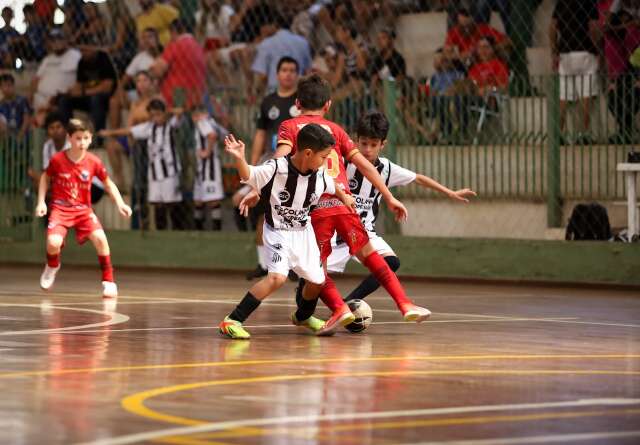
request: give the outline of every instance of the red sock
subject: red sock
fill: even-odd
[[[112,267],[110,255],[100,256],[99,254],[98,258],[102,272],[102,281],[114,282],[113,267]]]
[[[345,304],[336,286],[334,281],[327,275],[325,277],[325,283],[322,289],[320,294],[320,298],[331,311],[334,312],[339,309]]]
[[[47,253],[47,265],[50,267],[59,267],[60,263],[60,253],[55,254],[51,254]]]
[[[376,252],[374,252],[364,259],[364,264],[375,277],[379,283],[383,286],[394,300],[399,309],[402,310],[405,304],[412,304],[411,300],[407,297],[405,292],[396,275],[390,268],[388,264],[384,261],[383,257]]]

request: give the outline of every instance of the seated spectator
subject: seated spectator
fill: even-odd
[[[57,0],[34,0],[33,5],[35,9],[36,13],[38,17],[41,22],[46,28],[54,26],[54,20],[55,12],[58,7]]]
[[[76,82],[67,93],[59,95],[55,102],[65,119],[71,119],[74,110],[81,110],[89,113],[93,126],[97,132],[105,128],[109,102],[110,98],[114,91],[117,83],[117,75],[114,65],[106,52],[92,47],[83,47],[82,52],[82,57],[78,65]],[[100,138],[95,141],[100,144]]]
[[[53,28],[49,33],[49,53],[41,62],[36,74],[32,80],[31,89],[33,97],[32,101],[35,111],[37,124],[41,126],[46,115],[52,108],[54,100],[57,95],[67,93],[76,81],[78,64],[83,55],[77,49],[69,47],[62,28]]]
[[[431,115],[437,119],[440,131],[443,137],[447,140],[452,134],[454,117],[462,117],[460,112],[462,99],[457,93],[461,92],[465,77],[465,73],[456,66],[453,60],[448,57],[442,49],[439,48],[434,59],[434,66],[435,72],[430,80],[429,87],[429,94],[431,98]],[[435,133],[429,136],[430,142],[435,142],[439,135]],[[452,106],[456,112],[453,117]]]
[[[469,70],[468,75],[469,79],[475,84],[477,95],[484,97],[488,92],[495,91],[506,92],[508,87],[509,77],[509,70],[506,64],[496,56],[493,44],[490,38],[481,38],[477,45],[477,62],[473,64]]]
[[[321,52],[325,66],[320,73],[330,84],[334,92],[332,96],[335,100],[337,96],[340,96],[338,90],[344,86],[348,81],[345,68],[345,59],[346,57],[343,51],[339,51],[335,46],[330,44],[323,48]]]
[[[142,10],[135,19],[138,35],[148,28],[152,28],[157,30],[161,44],[166,46],[171,38],[170,29],[171,23],[179,17],[179,13],[177,9],[169,5],[159,3],[154,0],[140,0],[139,3]]]
[[[111,33],[103,17],[98,10],[98,6],[94,3],[84,3],[82,11],[85,19],[81,24],[79,28],[74,30],[72,37],[72,41],[77,45],[87,45],[99,47],[105,47],[112,43]]]
[[[138,46],[141,50],[131,61],[127,67],[118,84],[118,88],[111,98],[109,108],[109,126],[112,128],[118,128],[121,124],[121,111],[129,106],[130,102],[137,100],[136,86],[133,81],[138,73],[144,71],[148,73],[156,58],[162,54],[163,49],[159,41],[157,32],[152,28],[147,28],[140,36]]]
[[[352,93],[360,93],[363,88],[362,80],[369,80],[368,65],[368,49],[363,39],[360,37],[355,28],[342,24],[338,24],[335,30],[335,37],[338,45],[338,49],[344,51],[345,55],[345,71],[349,81],[349,87]]]
[[[599,31],[598,26],[598,10],[595,1],[573,0],[558,0],[552,18],[549,31],[553,62],[553,69],[559,73],[560,79],[560,122],[561,132],[565,131],[567,109],[569,103],[578,101],[581,105],[582,117],[582,127],[579,131],[577,142],[587,144],[593,141],[590,135],[590,117],[592,98],[598,95],[598,73],[599,69],[598,50]]]
[[[24,34],[16,39],[17,40],[14,51],[23,61],[41,61],[46,54],[45,47],[47,28],[37,14],[33,5],[29,4],[22,7],[26,25],[26,29]]]
[[[39,172],[30,167],[28,174],[33,180],[34,184],[38,185],[42,171],[45,171],[51,159],[57,152],[71,148],[66,129],[66,123],[63,118],[59,113],[53,112],[46,115],[44,123],[44,127],[47,133],[48,138],[43,145],[42,154],[42,168]]]
[[[20,38],[20,34],[16,30],[11,24],[13,20],[14,16],[13,10],[9,7],[4,7],[1,14],[4,21],[4,26],[0,28],[0,54],[2,65],[5,68],[13,69],[15,64],[15,59],[13,51],[13,46],[16,40]]]
[[[457,16],[457,25],[448,31],[445,43],[446,46],[451,46],[456,47],[461,58],[466,63],[470,63],[477,44],[481,38],[488,37],[492,37],[496,43],[498,51],[504,56],[510,43],[506,36],[487,24],[475,22],[467,9],[459,9]]]
[[[186,96],[184,106],[188,109],[198,106],[203,102],[206,84],[206,63],[203,49],[193,35],[186,33],[183,24],[178,20],[174,20],[170,26],[171,34],[171,40],[164,50],[161,56],[157,58],[151,68],[151,72],[156,78],[161,79],[160,88],[162,94],[169,107],[173,107],[173,98],[177,88],[183,90]]]
[[[373,60],[372,64],[372,68],[374,79],[402,81],[406,76],[406,64],[404,58],[394,47],[394,41],[396,37],[396,32],[389,28],[379,32],[377,38],[378,53]]]
[[[217,81],[226,85],[230,83],[230,79],[223,65],[223,63],[218,53],[219,49],[228,47],[231,42],[231,32],[230,28],[231,20],[234,16],[235,12],[233,8],[221,0],[201,0],[201,9],[197,11],[195,15],[196,23],[196,38],[204,47],[207,54],[207,62],[210,70]]]
[[[2,74],[0,77],[0,87],[3,97],[0,103],[0,134],[9,134],[22,138],[27,135],[31,124],[32,116],[32,110],[27,99],[24,96],[16,95],[15,86],[15,78],[10,74]]]
[[[264,88],[266,83],[266,92],[273,92],[278,86],[277,67],[280,60],[284,57],[292,57],[298,64],[299,74],[304,74],[310,69],[312,61],[310,45],[304,37],[295,34],[285,27],[280,17],[276,15],[269,18],[265,21],[263,28],[270,28],[270,30],[262,30],[266,34],[272,34],[256,46],[256,55],[252,65],[252,70],[256,79],[256,88],[257,96],[261,96],[265,92]]]
[[[135,82],[135,99],[131,101],[126,126],[131,127],[149,120],[149,113],[147,109],[148,104],[154,99],[162,99],[158,93],[156,82],[147,71],[140,71],[134,76]],[[109,158],[110,165],[113,171],[114,182],[122,189],[126,190],[124,182],[122,153],[130,154],[130,146],[127,137],[120,137],[118,138],[109,138],[106,143],[106,148]]]

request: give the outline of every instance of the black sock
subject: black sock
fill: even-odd
[[[315,311],[317,305],[318,299],[307,300],[302,297],[302,292],[300,292],[300,298],[296,297],[298,307],[295,316],[298,321],[304,321],[311,317]]]
[[[361,282],[359,286],[354,289],[345,299],[347,302],[352,300],[359,299],[363,299],[378,289],[380,285],[376,278],[372,275],[370,275]],[[398,270],[400,266],[400,262],[397,256],[386,256],[384,258],[385,262],[389,265],[390,269],[394,272]]]
[[[296,290],[296,303],[298,307],[300,307],[302,303],[303,297],[302,297],[304,285],[305,285],[305,280],[302,278],[300,278]]]
[[[250,316],[252,312],[256,310],[261,303],[261,301],[256,298],[248,291],[242,300],[236,307],[233,312],[228,317],[242,323]]]
[[[203,230],[204,228],[204,216],[203,209],[200,207],[196,207],[194,211],[194,218],[195,226],[196,230]]]

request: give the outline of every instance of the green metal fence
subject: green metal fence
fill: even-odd
[[[31,235],[31,229],[33,202],[33,190],[28,172],[29,167],[32,163],[30,138],[8,137],[0,138],[0,239],[21,240],[28,240]]]

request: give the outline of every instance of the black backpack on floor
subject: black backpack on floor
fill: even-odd
[[[600,204],[594,202],[587,204],[579,204],[574,207],[566,231],[565,240],[609,240],[612,236],[611,228],[606,208]]]

